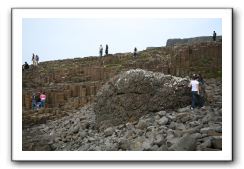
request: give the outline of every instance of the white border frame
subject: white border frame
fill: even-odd
[[[146,9],[134,8],[106,8],[56,9],[26,9],[16,8],[12,10],[12,160],[15,161],[232,161],[232,79],[232,9],[170,9],[152,8]],[[22,18],[221,18],[222,20],[222,102],[222,127],[223,131],[222,140],[222,151],[155,151],[101,151],[34,151],[22,151],[22,99],[22,86],[22,73],[22,44]]]

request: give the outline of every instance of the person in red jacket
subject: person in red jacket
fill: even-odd
[[[46,97],[45,92],[42,92],[40,96],[41,103],[41,107],[45,107],[45,105]]]

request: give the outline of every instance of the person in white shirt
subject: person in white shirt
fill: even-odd
[[[199,82],[197,80],[197,76],[195,75],[193,75],[192,79],[189,84],[188,86],[191,87],[192,99],[191,109],[192,109],[196,108],[198,96],[199,94]]]
[[[103,48],[101,44],[99,48],[99,54],[101,58],[103,54]]]

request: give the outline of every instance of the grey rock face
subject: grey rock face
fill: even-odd
[[[94,108],[96,115],[96,122],[100,128],[106,128],[110,126],[118,125],[130,121],[138,120],[142,116],[150,112],[157,112],[161,110],[175,109],[189,105],[190,101],[190,94],[189,89],[187,86],[189,82],[187,79],[176,77],[170,75],[166,75],[159,73],[155,73],[139,69],[134,70],[130,70],[120,74],[108,82],[99,92],[95,101]],[[164,114],[163,111],[160,115]]]
[[[196,147],[196,138],[191,136],[192,135],[186,135],[184,136],[178,140],[176,144],[172,145],[169,149],[169,150],[178,151],[194,151]]]

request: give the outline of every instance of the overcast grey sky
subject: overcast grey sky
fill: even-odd
[[[222,23],[221,19],[207,19],[200,18],[198,19],[23,19],[22,30],[22,63],[26,62],[31,63],[31,59],[32,53],[38,54],[40,58],[40,62],[44,61],[71,58],[91,56],[98,56],[98,48],[101,43],[105,49],[105,44],[109,44],[109,53],[132,52],[135,46],[139,51],[143,50],[147,47],[157,46],[165,46],[168,38],[187,38],[199,36],[212,36],[212,32],[215,30],[218,35],[222,35]]]

